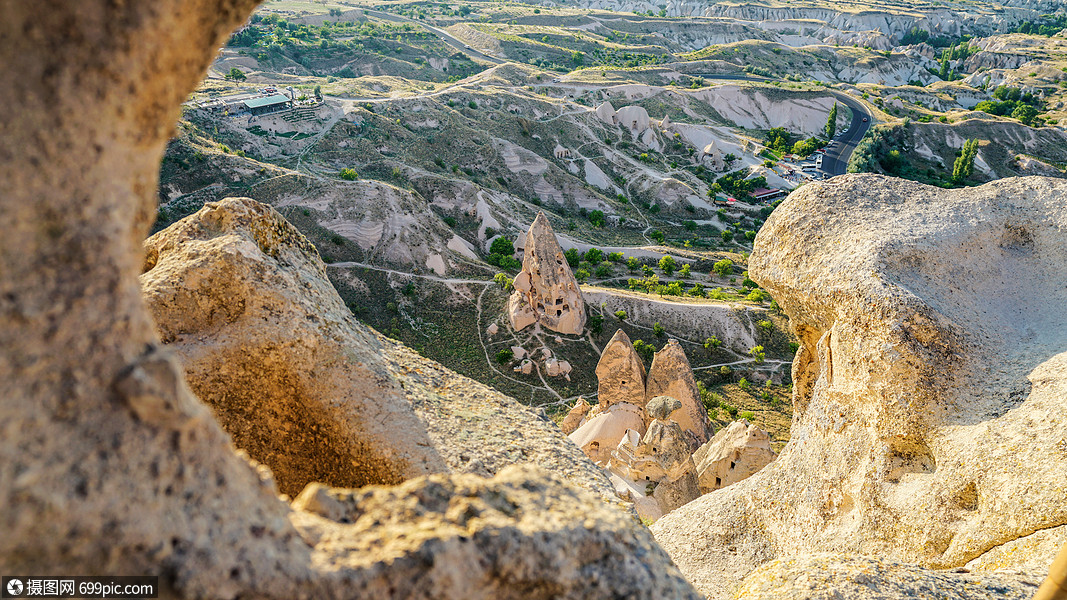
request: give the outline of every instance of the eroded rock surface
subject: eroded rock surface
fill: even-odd
[[[701,493],[708,493],[717,489],[731,485],[752,475],[774,460],[777,456],[770,447],[770,435],[741,418],[720,431],[710,440],[699,448],[692,456],[696,466]]]
[[[975,188],[950,191],[878,176],[850,175],[800,189],[775,211],[759,235],[749,264],[751,276],[773,295],[789,316],[802,345],[793,364],[794,416],[790,440],[778,459],[752,477],[694,501],[658,521],[652,529],[690,579],[713,599],[728,596],[743,575],[765,561],[824,551],[880,556],[933,568],[960,567],[1013,540],[1067,523],[1067,451],[1067,412],[1063,411],[1067,388],[1067,291],[1063,275],[1067,259],[1067,181],[1034,177],[998,181]],[[994,563],[1009,567],[1027,562],[1003,552]]]
[[[815,598],[842,600],[901,600],[919,598],[929,600],[1030,600],[1037,589],[1041,579],[1023,575],[955,572],[933,570],[895,561],[834,554],[817,554],[797,558],[779,559],[762,566],[750,575],[738,590],[735,597],[747,600],[809,600]]]
[[[625,402],[643,408],[646,401],[645,393],[646,377],[644,364],[634,349],[631,341],[623,330],[619,329],[604,348],[596,368],[596,374],[598,381],[598,406],[601,411],[616,403]]]
[[[690,451],[694,451],[701,445],[707,442],[713,432],[706,408],[703,405],[690,364],[680,344],[672,338],[660,351],[656,352],[648,373],[645,396],[650,400],[657,396],[667,396],[677,399],[681,405],[669,418],[676,422],[690,435]]]
[[[437,475],[416,479],[395,487],[373,486],[358,490],[332,489],[317,485],[309,487],[294,501],[296,529],[324,561],[348,573],[345,580],[353,596],[389,598],[406,597],[477,598],[481,599],[665,597],[674,598],[698,598],[645,530],[628,516],[539,469],[527,466],[506,468],[490,480],[466,475]],[[662,563],[634,560],[638,556],[658,558]]]
[[[515,290],[508,301],[508,315],[513,328],[519,330],[538,322],[548,329],[567,334],[580,334],[585,327],[586,315],[581,292],[559,245],[551,226],[543,213],[538,213],[525,238],[523,268],[514,280]]]

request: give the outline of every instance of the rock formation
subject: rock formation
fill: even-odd
[[[621,126],[629,130],[636,135],[641,133],[648,129],[651,123],[649,116],[645,108],[635,105],[631,105],[620,108],[616,113],[616,122]]]
[[[671,339],[661,350],[655,353],[647,378],[645,395],[648,400],[660,395],[672,397],[680,401],[680,407],[670,418],[681,426],[689,435],[691,452],[695,450],[708,441],[713,431],[707,412],[701,401],[700,396],[692,370],[684,351],[676,339]]]
[[[745,580],[735,597],[747,600],[799,600],[813,598],[832,598],[842,600],[908,600],[918,598],[929,600],[1031,600],[1037,588],[1038,579],[1026,575],[993,573],[975,574],[937,571],[895,561],[839,554],[817,554],[794,558],[778,559],[760,567]]]
[[[571,364],[567,361],[561,361],[555,358],[550,358],[545,361],[545,371],[547,376],[552,377],[556,377],[560,376],[565,377],[568,381],[570,380],[569,375],[572,369]]]
[[[677,399],[659,395],[648,403],[648,410],[653,420],[635,448],[632,439],[625,437],[612,455],[610,464],[614,473],[620,477],[639,486],[647,482],[655,486],[652,496],[657,502],[661,513],[665,514],[700,496],[696,474],[696,467],[689,451],[688,439],[677,423],[669,418],[682,405]]]
[[[531,467],[505,470],[489,481],[462,475],[421,476],[395,488],[373,488],[309,497],[298,511],[281,501],[268,469],[242,458],[206,407],[191,392],[173,353],[161,347],[137,278],[144,262],[142,245],[155,209],[154,191],[162,152],[180,105],[232,28],[245,20],[256,3],[250,0],[164,0],[122,3],[84,0],[43,10],[34,3],[7,3],[0,26],[0,67],[6,80],[20,83],[0,90],[12,110],[0,114],[0,177],[7,185],[0,201],[7,223],[0,244],[0,495],[0,561],[6,572],[160,575],[165,597],[274,598],[435,596],[439,598],[660,597],[697,597],[645,530],[627,516],[553,474]],[[384,341],[397,361],[380,359],[370,374],[387,389],[399,388],[398,377],[456,400],[456,412],[466,409],[464,396],[476,396],[499,412],[508,402],[483,387],[464,387],[456,375]],[[269,227],[253,230],[254,247],[269,256],[271,247],[307,245]],[[223,298],[207,302],[228,311],[202,318],[221,329],[229,318],[240,322],[241,301]],[[415,393],[408,398],[434,404],[430,410],[453,409],[432,394]],[[248,243],[218,244],[240,253],[254,250]],[[339,522],[309,511],[322,507]],[[278,251],[278,264],[294,254]]]
[[[752,475],[774,460],[777,456],[770,447],[770,435],[744,420],[740,419],[720,431],[693,454],[701,493],[708,493],[717,489],[731,485]]]
[[[513,328],[518,331],[537,322],[549,329],[566,334],[580,334],[585,327],[586,315],[581,292],[544,213],[538,213],[526,236],[524,249],[523,268],[514,280],[515,290],[508,301],[508,314]]]
[[[583,397],[579,397],[569,412],[568,412],[560,426],[564,434],[569,434],[576,430],[582,423],[591,408]]]
[[[616,116],[616,111],[610,102],[604,102],[596,108],[596,114],[599,119],[606,124],[611,125],[617,124],[618,120]]]
[[[643,434],[645,430],[642,409],[627,403],[618,403],[610,406],[607,410],[588,415],[584,423],[568,436],[595,464],[607,466],[612,452],[628,430],[633,430]]]
[[[598,408],[603,410],[616,403],[625,402],[643,409],[646,399],[645,394],[646,376],[644,364],[634,349],[631,341],[623,330],[619,329],[604,348],[596,368],[596,375],[598,379]]]
[[[772,215],[757,238],[749,264],[751,276],[782,304],[802,344],[793,366],[794,414],[791,438],[779,458],[752,477],[690,503],[658,521],[653,532],[692,581],[713,599],[728,596],[743,575],[765,561],[825,551],[884,557],[929,567],[1024,568],[1027,552],[998,552],[999,548],[1049,534],[1067,542],[1067,451],[1067,414],[1062,409],[1067,390],[1067,355],[1064,351],[1064,312],[1067,296],[1061,275],[1066,263],[1067,181],[1034,177],[1002,180],[977,187],[950,191],[874,175],[849,175],[799,189]],[[996,552],[997,561],[975,560]]]

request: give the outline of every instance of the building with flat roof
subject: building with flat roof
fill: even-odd
[[[242,105],[254,115],[259,115],[271,113],[286,109],[291,107],[292,103],[289,97],[284,94],[278,93],[267,96],[247,99],[242,101]]]
[[[758,201],[770,201],[785,196],[786,192],[780,189],[756,188],[752,193],[753,198]]]

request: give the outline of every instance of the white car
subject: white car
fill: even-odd
[[[464,45],[464,48],[470,50],[473,48],[469,45]]]

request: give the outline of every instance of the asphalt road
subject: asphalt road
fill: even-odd
[[[848,161],[859,142],[864,136],[872,125],[871,115],[861,102],[843,93],[829,90],[831,94],[837,98],[839,102],[850,108],[852,112],[852,120],[844,134],[839,133],[834,139],[833,147],[828,148],[824,156],[821,171],[828,176],[846,174]],[[775,80],[765,77],[736,74],[691,74],[690,77],[701,77],[705,79],[760,81],[764,82]]]
[[[852,112],[852,120],[846,132],[835,136],[832,146],[827,148],[822,165],[822,171],[831,176],[846,174],[848,161],[860,141],[872,125],[871,116],[862,103],[844,94],[833,92],[834,96],[843,104],[849,107]]]
[[[460,52],[472,57],[477,58],[495,64],[502,64],[508,62],[489,55],[472,48],[468,48],[466,44],[444,31],[440,29],[410,18],[372,9],[362,9],[366,13],[390,21],[397,22],[410,23],[424,28],[433,33]]]

